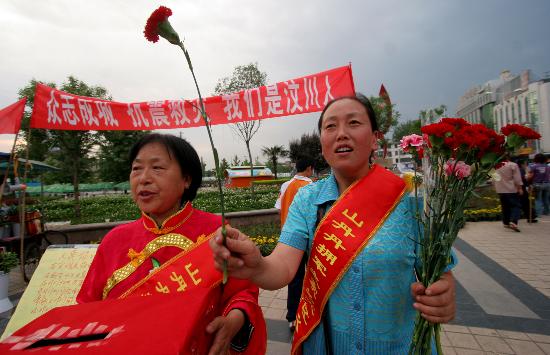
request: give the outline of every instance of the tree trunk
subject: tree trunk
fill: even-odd
[[[272,160],[274,172],[275,179],[279,178],[277,176],[277,160],[275,156],[273,160]]]
[[[75,204],[74,207],[75,216],[80,219],[81,213],[80,209],[79,190],[79,161],[80,157],[76,156],[74,159],[73,180],[73,187]]]
[[[251,179],[251,190],[253,197],[255,193],[254,191],[254,187],[253,180],[254,182],[253,175],[253,168],[252,157],[250,149],[249,141],[246,141],[246,146],[249,158],[250,165]]]

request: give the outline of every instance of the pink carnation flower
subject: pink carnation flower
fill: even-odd
[[[417,134],[413,134],[408,136],[404,136],[400,141],[400,145],[404,152],[408,152],[409,151],[409,147],[418,147],[422,146],[424,141],[422,136],[416,135]]]
[[[444,164],[445,174],[448,176],[454,175],[460,180],[470,176],[471,172],[471,166],[467,164],[462,161],[455,162],[454,160],[449,160]]]

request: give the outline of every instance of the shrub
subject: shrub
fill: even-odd
[[[7,274],[11,271],[10,270],[17,266],[19,262],[19,260],[16,253],[2,250],[0,250],[0,273],[4,273]]]
[[[74,200],[59,198],[38,198],[32,206],[39,209],[42,213],[46,222],[63,221],[71,221],[72,224],[99,223],[103,222],[107,219],[114,221],[134,220],[140,217],[141,213],[129,195],[109,195],[105,196],[95,196],[80,199],[81,209],[81,218],[74,217]],[[278,186],[259,186],[254,196],[248,188],[236,189],[225,189],[224,194],[226,206],[226,212],[231,212],[273,208],[275,202],[278,196]],[[194,207],[212,213],[221,213],[217,189],[200,189],[196,199],[193,203]]]
[[[264,256],[270,255],[276,245],[278,241],[280,231],[280,227],[279,223],[264,223],[254,225],[239,227],[238,229],[242,232],[250,237],[256,244],[260,250],[261,254]]]
[[[281,179],[266,180],[252,181],[252,185],[253,184],[256,186],[260,186],[265,185],[269,186],[270,185],[281,185],[285,182],[290,180],[290,178],[279,178]]]

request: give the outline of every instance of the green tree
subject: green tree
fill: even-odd
[[[231,76],[220,79],[216,85],[214,91],[216,95],[227,94],[237,92],[246,89],[250,89],[265,86],[267,82],[267,74],[258,68],[258,63],[252,63],[235,67]],[[259,129],[261,122],[260,120],[255,120],[249,121],[238,122],[230,126],[243,142],[245,143],[248,155],[248,161],[253,162],[252,155],[250,148],[250,141]],[[254,194],[254,184],[251,184],[252,193]],[[251,177],[253,174],[253,167],[251,163]]]
[[[437,121],[437,119],[438,119],[446,114],[447,109],[446,105],[441,104],[437,107],[419,111],[419,119],[421,120],[421,124],[424,125],[432,123]]]
[[[407,135],[414,134],[421,135],[421,126],[420,119],[416,119],[400,123],[394,128],[393,135],[393,142],[400,142],[401,138]]]
[[[369,99],[375,112],[377,117],[377,121],[379,129],[385,134],[391,129],[389,128],[396,126],[401,116],[400,112],[396,109],[396,105],[392,104],[390,108],[381,97],[371,96]]]
[[[401,115],[397,110],[395,104],[388,106],[385,101],[384,98],[380,97],[371,96],[369,99],[376,114],[379,132],[383,133],[379,138],[379,142],[381,146],[387,145],[387,140],[386,135],[392,127],[396,126]]]
[[[18,91],[19,98],[27,97],[26,108],[20,129],[25,142],[25,148],[28,144],[28,153],[31,160],[45,161],[49,151],[52,147],[51,137],[48,131],[41,129],[31,129],[29,135],[29,129],[31,114],[34,103],[35,90],[37,83],[40,83],[55,88],[57,84],[50,82],[43,82],[32,79],[28,85]],[[18,152],[20,156],[25,156],[24,149]]]
[[[203,159],[201,155],[200,160],[201,167],[202,173],[202,175],[205,176],[206,170],[206,164]]]
[[[99,148],[98,159],[99,164],[98,171],[100,180],[107,182],[123,182],[128,180],[131,168],[131,163],[129,160],[129,152],[132,146],[148,132],[141,131],[116,131],[100,131],[98,135],[100,139],[99,142],[100,150]]]
[[[310,134],[304,134],[298,139],[291,140],[289,143],[289,156],[292,162],[296,162],[299,158],[303,156],[307,156],[311,157],[314,161],[314,169],[318,172],[328,169],[328,165],[324,159],[321,152],[321,146],[319,134],[315,131]]]
[[[278,158],[280,157],[282,158],[288,156],[289,152],[290,151],[286,150],[284,146],[280,145],[274,145],[276,146],[269,147],[265,147],[265,145],[262,149],[262,152],[268,159],[271,163],[275,177],[276,180],[277,178],[278,166]]]
[[[231,166],[241,166],[241,161],[237,155],[235,155],[232,160],[231,162]]]
[[[90,154],[92,147],[98,144],[97,135],[92,131],[75,131],[53,130],[44,131],[40,133],[36,130],[32,130],[30,140],[26,141],[29,146],[29,158],[32,150],[33,152],[33,158],[38,158],[43,153],[42,160],[46,160],[61,168],[62,171],[51,173],[52,176],[58,178],[60,182],[65,182],[68,178],[73,185],[75,204],[75,216],[80,218],[79,184],[82,179],[89,175],[94,159]],[[106,89],[99,86],[91,86],[73,76],[69,76],[66,81],[59,87],[63,91],[82,96],[94,97],[106,100],[112,100]],[[27,96],[29,102],[34,102],[34,91],[37,81],[33,79],[28,85],[19,91],[20,95],[31,94],[31,96]],[[33,140],[33,134],[37,134],[38,140]],[[55,88],[55,84],[50,83],[49,85]]]
[[[220,163],[220,170],[222,174],[226,171],[225,170],[229,169],[230,166],[228,162],[228,161],[224,158],[223,157]]]

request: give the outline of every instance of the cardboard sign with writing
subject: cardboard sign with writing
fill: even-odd
[[[45,251],[35,272],[5,330],[2,339],[36,318],[56,307],[76,304],[75,299],[97,250],[97,245],[67,245],[50,247]]]

